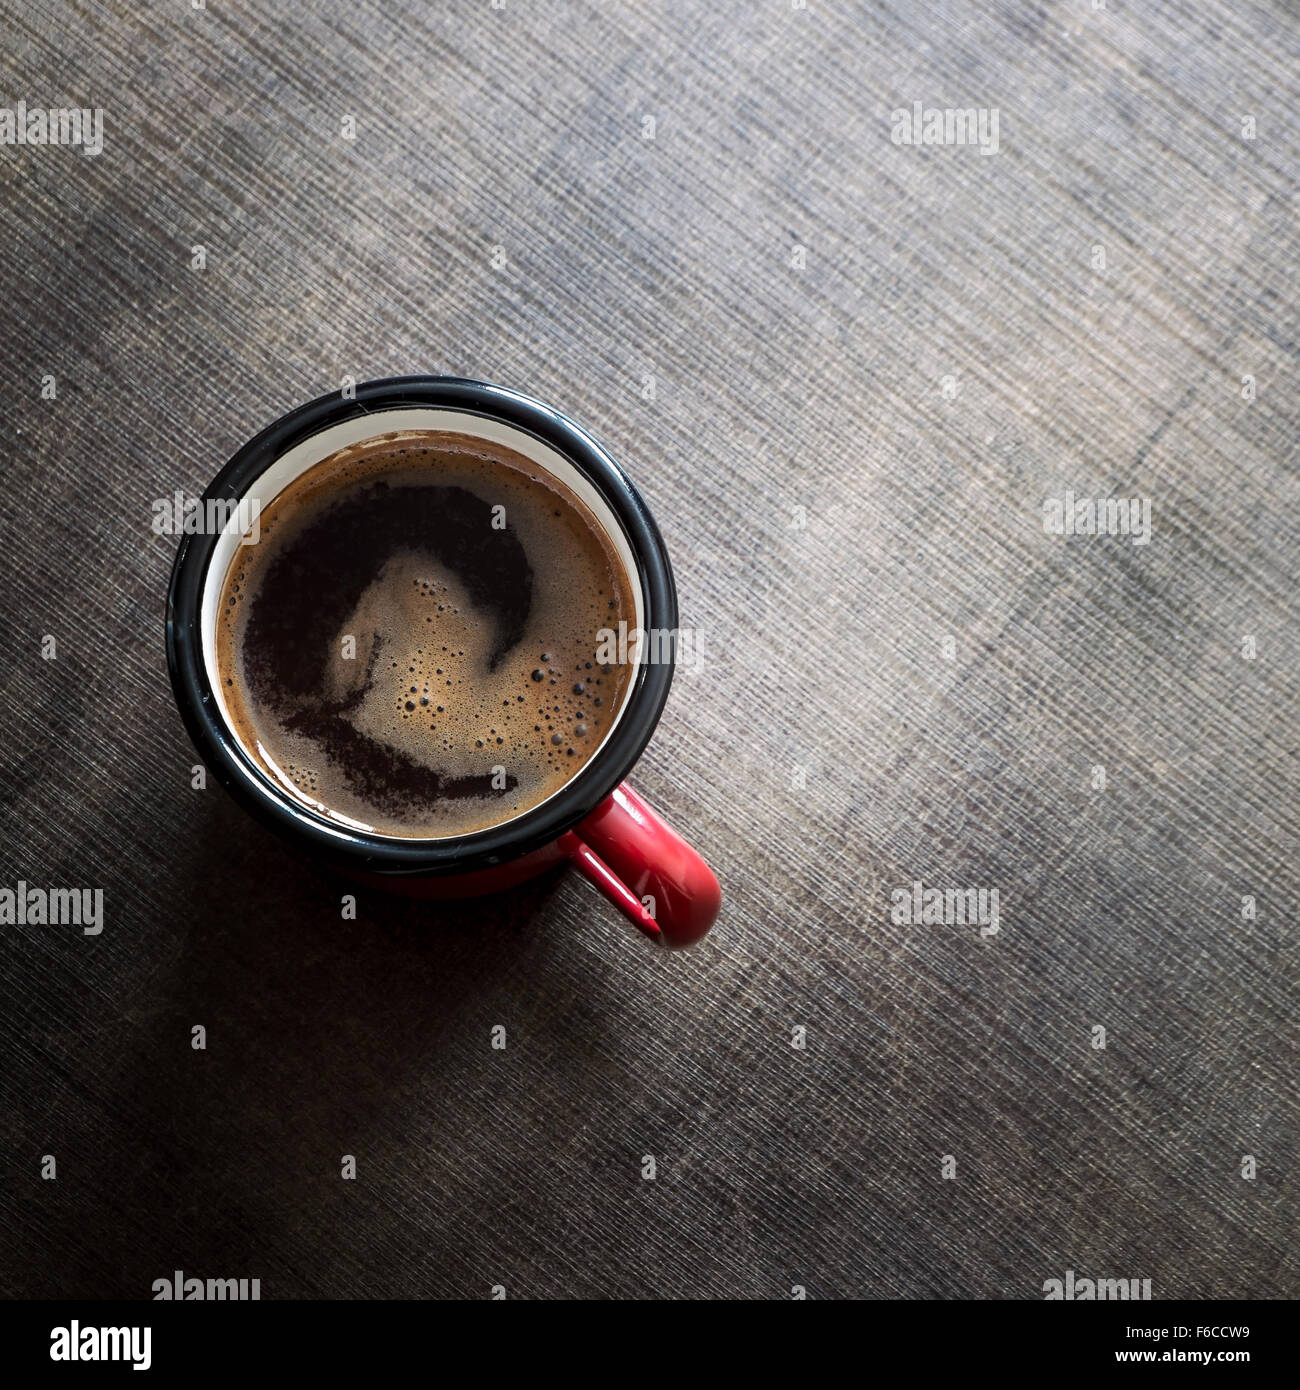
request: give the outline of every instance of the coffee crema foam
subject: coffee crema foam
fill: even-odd
[[[598,630],[636,623],[632,583],[600,523],[572,489],[506,446],[460,434],[409,430],[347,447],[314,466],[262,509],[260,541],[237,552],[223,581],[216,635],[217,670],[232,726],[242,745],[271,778],[312,810],[350,827],[396,837],[442,838],[494,827],[540,804],[571,780],[600,745],[621,709],[636,667],[597,664]]]

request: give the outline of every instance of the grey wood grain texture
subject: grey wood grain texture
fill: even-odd
[[[0,147],[3,451],[0,882],[103,887],[106,928],[0,927],[0,1292],[139,1298],[170,1273],[261,1278],[263,1297],[682,1297],[1036,1297],[1063,1273],[1151,1278],[1155,1297],[1296,1296],[1296,1252],[1297,328],[1300,18],[1278,3],[884,3],[598,0],[136,5],[3,0],[0,99],[104,107],[105,150]],[[175,541],[150,533],[151,500],[201,487],[241,442],[287,408],[356,378],[437,370],[499,381],[557,404],[603,437],[639,483],[670,543],[686,622],[707,644],[703,670],[681,676],[636,782],[717,865],[727,905],[709,942],[671,958],[648,951],[581,882],[551,880],[494,900],[435,909],[364,895],[358,922],[339,920],[342,889],[190,778],[194,756],[172,704],[162,650],[162,603]],[[1152,498],[1152,542],[1047,535],[1042,502],[1065,493]],[[912,104],[999,109],[1000,152],[892,144],[889,113]],[[1003,929],[894,925],[890,891],[912,883],[998,888]]]

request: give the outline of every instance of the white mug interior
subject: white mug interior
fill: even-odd
[[[635,631],[643,630],[646,600],[633,550],[618,519],[599,491],[567,457],[531,434],[507,423],[466,412],[426,407],[393,408],[352,418],[321,430],[284,453],[252,483],[240,501],[254,501],[263,513],[281,492],[309,470],[343,448],[398,431],[446,432],[472,436],[512,449],[569,488],[585,504],[606,534],[629,580],[635,607]],[[231,524],[218,535],[203,583],[201,606],[202,651],[208,684],[214,695],[222,721],[234,737],[234,727],[218,673],[216,653],[219,606],[224,579],[243,537],[239,525]],[[621,722],[631,700],[625,699],[606,733],[584,766],[599,756]],[[500,822],[496,829],[543,806],[563,790],[563,786],[542,802]],[[422,838],[443,839],[448,837],[388,836],[368,829],[366,833],[404,844]]]

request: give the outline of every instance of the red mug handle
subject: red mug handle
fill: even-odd
[[[576,827],[558,841],[571,863],[644,933],[671,947],[687,946],[701,939],[716,920],[722,900],[718,881],[703,858],[624,782]]]

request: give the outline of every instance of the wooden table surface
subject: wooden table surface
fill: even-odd
[[[87,4],[2,0],[0,105],[103,108],[103,150],[0,144],[3,442],[0,884],[102,888],[104,929],[0,923],[0,1292],[140,1299],[171,1274],[260,1279],[262,1298],[507,1297],[1039,1297],[1053,1277],[1150,1278],[1154,1298],[1300,1294],[1296,1241],[1297,517],[1300,17],[1285,1],[858,4],[756,0]],[[727,897],[715,934],[692,953],[657,955],[573,877],[446,909],[363,895],[357,921],[340,920],[340,886],[252,823],[215,786],[198,791],[165,671],[161,609],[176,540],[151,532],[153,500],[200,490],[239,444],[286,409],[356,379],[427,371],[490,379],[550,401],[598,433],[637,481],[661,525],[705,660],[680,677],[635,783],[711,857]],[[1150,499],[1150,536],[1052,534],[1044,503],[1073,497]],[[895,889],[996,888],[1000,927],[895,922]],[[998,150],[893,139],[914,106],[997,112]]]

